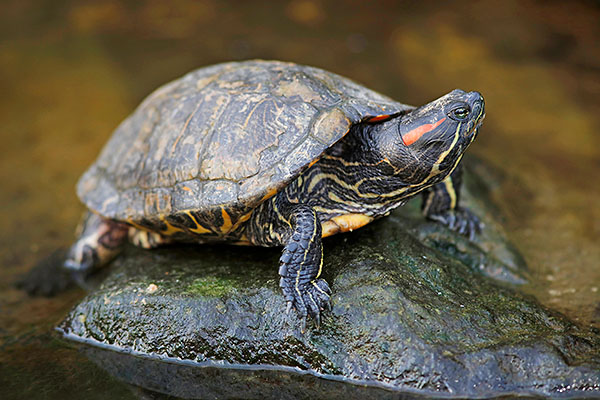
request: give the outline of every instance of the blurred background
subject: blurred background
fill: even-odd
[[[322,1],[318,0],[248,1],[198,0],[100,1],[78,0],[4,0],[0,5],[0,382],[2,398],[85,398],[131,397],[131,393],[88,362],[83,356],[54,339],[51,329],[85,293],[77,288],[53,298],[30,298],[13,287],[16,278],[58,247],[68,245],[83,208],[73,191],[77,179],[93,160],[114,129],[151,90],[196,68],[223,61],[253,58],[278,59],[317,66],[348,77],[401,102],[419,106],[455,88],[481,91],[486,98],[487,118],[476,142],[469,151],[498,169],[504,177],[497,197],[507,233],[527,258],[533,279],[523,289],[548,307],[560,311],[584,327],[600,327],[600,4],[596,1]]]

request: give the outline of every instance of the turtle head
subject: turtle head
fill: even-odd
[[[395,168],[395,174],[404,182],[411,185],[423,184],[427,186],[439,182],[449,175],[459,162],[464,152],[474,139],[484,118],[484,99],[479,92],[466,92],[457,89],[429,103],[401,115],[385,123],[379,137],[379,149],[382,154]]]

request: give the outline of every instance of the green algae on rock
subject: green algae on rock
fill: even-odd
[[[410,206],[356,232],[326,239],[326,277],[333,286],[333,310],[323,320],[319,330],[312,324],[301,334],[295,314],[282,313],[285,303],[271,269],[279,256],[279,250],[220,246],[186,246],[147,251],[131,249],[113,265],[109,277],[71,312],[58,328],[67,339],[82,342],[90,358],[120,379],[155,391],[186,398],[390,398],[424,396],[465,397],[532,396],[564,397],[600,396],[600,334],[584,330],[517,291],[514,284],[525,280],[523,259],[508,245],[495,221],[475,175],[470,175],[468,186],[474,194],[465,200],[483,217],[486,227],[482,236],[471,243],[442,227],[418,218],[416,207]]]

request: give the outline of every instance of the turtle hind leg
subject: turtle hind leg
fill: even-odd
[[[131,227],[128,234],[129,242],[138,247],[146,249],[152,249],[164,245],[172,243],[172,241],[164,236],[156,232],[148,231]]]
[[[28,272],[16,282],[16,286],[32,295],[52,296],[68,288],[74,281],[85,287],[85,277],[95,269],[107,263],[119,253],[127,239],[128,226],[98,216],[87,211],[77,230],[78,239],[68,250],[63,248],[56,251],[49,256],[41,260]]]
[[[65,290],[71,286],[73,282],[70,272],[65,269],[63,265],[65,259],[68,251],[68,248],[59,248],[48,256],[41,259],[27,272],[16,281],[15,286],[19,289],[23,290],[32,296],[42,296],[49,297]]]
[[[109,220],[88,211],[78,229],[78,239],[71,247],[64,262],[64,266],[67,270],[71,271],[74,279],[80,284],[84,285],[85,277],[90,274],[93,270],[106,264],[121,252],[123,246],[127,241],[129,226],[123,223]]]

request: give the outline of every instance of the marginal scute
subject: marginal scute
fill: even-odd
[[[204,203],[208,206],[214,206],[210,208],[221,208],[217,206],[233,203],[232,202],[237,202],[238,184],[232,181],[226,180],[216,180],[204,182]]]
[[[225,229],[214,221],[222,221],[226,213],[231,223],[227,229],[236,230],[242,218],[267,199],[273,196],[315,161],[332,145],[343,137],[353,123],[357,123],[366,115],[390,114],[411,108],[361,86],[341,76],[316,68],[283,62],[254,60],[221,64],[199,69],[161,87],[145,99],[132,115],[120,124],[96,161],[78,182],[78,194],[88,208],[108,218],[133,221],[141,225],[159,224],[161,228],[170,229],[160,218],[192,212],[204,227],[218,232]],[[187,229],[185,224],[177,228]]]
[[[275,170],[282,176],[289,174],[293,171],[308,167],[311,161],[316,159],[321,155],[323,151],[319,145],[319,141],[311,136],[304,141],[290,153],[286,157],[280,165]],[[343,135],[341,133],[340,139]]]
[[[318,120],[315,123],[312,134],[314,138],[322,143],[327,144],[335,143],[348,132],[348,130],[352,123],[342,110],[337,108],[334,108],[320,115]]]
[[[204,194],[204,189],[205,183],[195,179],[176,184],[173,188],[172,201],[173,209],[178,210],[187,210],[196,208],[198,203],[198,197],[202,197]]]
[[[152,190],[151,190],[144,193],[144,198],[145,202],[144,206],[144,210],[147,215],[167,215],[172,212],[171,199],[171,191],[164,188],[157,188]]]

